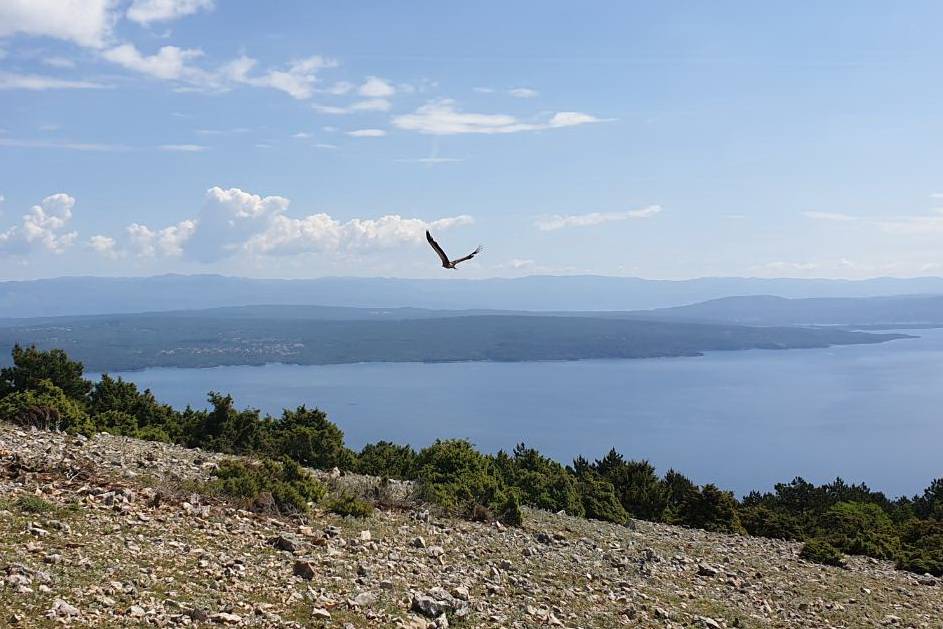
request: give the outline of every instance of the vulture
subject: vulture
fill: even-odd
[[[434,240],[430,232],[426,229],[426,239],[440,258],[443,268],[450,269],[455,269],[457,264],[471,259],[482,250],[482,246],[480,245],[471,253],[463,257],[451,261],[438,243]]]

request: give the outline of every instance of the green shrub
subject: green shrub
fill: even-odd
[[[88,411],[95,418],[100,430],[112,433],[149,439],[155,436],[160,436],[162,441],[180,441],[183,436],[183,428],[178,414],[168,405],[160,404],[149,390],[141,392],[134,383],[104,374],[99,381],[95,383],[89,396]],[[133,418],[133,423],[126,419],[117,420],[121,416]],[[115,419],[99,419],[103,414]]]
[[[271,435],[269,439],[277,454],[286,455],[306,466],[321,469],[329,469],[335,467],[343,469],[352,469],[354,465],[354,455],[344,444],[344,434],[337,425],[329,421],[325,413],[317,409],[308,409],[303,405],[294,410],[285,409],[280,420],[268,423],[267,427]]]
[[[805,543],[800,552],[800,557],[808,561],[821,564],[833,566],[844,567],[845,563],[845,559],[841,552],[825,540],[819,539],[812,539]]]
[[[341,493],[328,499],[324,506],[329,511],[342,516],[349,516],[363,519],[369,517],[373,512],[374,508],[371,503],[356,497],[346,492]]]
[[[421,498],[444,507],[447,511],[464,516],[469,516],[477,504],[497,511],[505,497],[505,486],[495,472],[493,461],[479,452],[466,440],[437,440],[434,444],[420,451],[416,460],[417,490]]]
[[[520,527],[523,523],[523,516],[518,499],[514,494],[508,494],[500,506],[499,513],[499,520],[506,525]]]
[[[827,541],[836,548],[847,554],[864,555],[881,559],[895,558],[900,548],[900,542],[891,519],[877,504],[857,502],[841,502],[834,505],[819,518],[816,526],[817,536]]]
[[[796,517],[788,513],[773,510],[767,507],[756,505],[758,506],[741,507],[738,512],[742,524],[747,533],[754,536],[786,540],[800,540],[804,537],[801,524]]]
[[[902,529],[901,534],[902,549],[897,562],[897,568],[920,574],[929,573],[938,576],[943,576],[943,521],[935,520],[915,520],[907,523]]]
[[[522,443],[517,445],[510,456],[501,450],[494,460],[495,469],[505,486],[515,488],[522,503],[535,508],[556,512],[562,510],[571,515],[582,516],[584,511],[580,495],[573,476],[559,463],[541,455],[535,449],[527,447]]]
[[[416,452],[408,445],[399,445],[385,441],[365,445],[356,458],[356,469],[359,473],[374,476],[407,480],[414,478],[416,463]]]
[[[19,496],[14,504],[20,511],[33,514],[50,512],[56,509],[54,505],[47,501],[34,495],[29,494]]]
[[[21,425],[53,430],[65,430],[90,434],[94,432],[94,424],[90,421],[81,404],[67,396],[63,391],[49,380],[44,379],[34,383],[31,389],[19,390],[0,399],[0,419]]]
[[[259,410],[253,409],[237,410],[232,396],[211,392],[207,398],[213,408],[208,412],[194,416],[195,422],[190,428],[186,437],[187,445],[222,452],[236,454],[247,454],[265,451],[265,430]]]
[[[668,504],[667,490],[655,472],[654,467],[646,461],[627,461],[618,453],[613,448],[604,458],[595,462],[592,468],[612,483],[623,507],[632,517],[653,521],[662,521]]]
[[[744,530],[739,519],[736,501],[731,492],[723,491],[712,484],[708,484],[699,490],[688,492],[686,497],[677,508],[676,517],[676,523],[715,532],[740,533]]]
[[[578,477],[577,488],[581,499],[585,517],[592,519],[612,522],[623,525],[627,520],[628,516],[616,495],[613,484],[592,470],[588,470]]]
[[[287,459],[280,461],[266,459],[257,464],[233,460],[223,461],[214,473],[217,478],[209,483],[209,488],[212,492],[248,503],[255,501],[265,493],[270,494],[278,511],[282,513],[294,513],[308,511],[308,502],[315,502],[321,499],[326,492],[325,487],[294,461]]]
[[[116,435],[133,436],[137,436],[139,430],[137,419],[132,415],[124,411],[116,410],[108,410],[92,417],[97,431],[110,433]]]

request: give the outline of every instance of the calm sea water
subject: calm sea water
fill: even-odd
[[[819,483],[839,477],[863,482],[894,495],[916,493],[943,473],[943,330],[914,331],[921,338],[880,344],[812,350],[717,352],[698,358],[528,363],[380,364],[153,369],[117,374],[153,390],[160,399],[178,406],[204,406],[208,390],[232,393],[239,404],[273,412],[303,403],[324,409],[342,428],[351,447],[382,439],[422,446],[439,437],[467,437],[485,451],[511,448],[522,441],[565,463],[575,456],[600,457],[612,446],[631,458],[647,458],[662,472],[672,466],[700,483],[713,482],[741,493],[766,488],[799,475]]]

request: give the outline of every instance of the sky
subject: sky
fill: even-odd
[[[536,2],[238,2],[231,0],[0,0],[0,281],[74,275],[148,275],[162,273],[215,273],[260,277],[378,276],[471,278],[541,274],[591,274],[669,278],[729,276],[850,277],[943,275],[943,72],[942,4],[935,2]],[[484,243],[484,252],[455,271],[442,269],[423,237],[428,228],[454,258]]]

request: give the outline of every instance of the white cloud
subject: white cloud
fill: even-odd
[[[550,231],[565,228],[591,226],[611,222],[649,218],[661,212],[662,208],[658,205],[651,205],[640,209],[614,212],[596,212],[578,215],[554,215],[537,218],[535,225],[540,231]]]
[[[348,93],[355,88],[355,84],[345,81],[339,81],[326,88],[319,90],[320,92],[332,95],[343,95]]]
[[[106,50],[101,54],[105,59],[128,69],[161,79],[174,80],[193,78],[202,71],[187,66],[187,62],[203,55],[202,51],[198,49],[184,49],[174,46],[162,46],[156,54],[148,56],[142,55],[133,44],[126,43]]]
[[[93,235],[88,242],[88,246],[102,256],[112,259],[116,259],[119,257],[119,253],[117,249],[117,243],[115,239],[104,235]]]
[[[517,88],[509,89],[508,94],[516,98],[533,98],[538,96],[539,92],[533,89],[521,87]]]
[[[806,211],[801,214],[811,219],[837,222],[850,222],[858,220],[858,217],[842,213],[811,211]]]
[[[99,48],[103,47],[109,38],[116,19],[115,9],[118,0],[3,0],[0,4],[0,37],[18,34],[49,37],[69,41],[84,47]]]
[[[158,147],[160,151],[179,152],[201,152],[205,151],[209,148],[203,145],[187,144],[169,144],[165,145],[162,145]]]
[[[369,129],[361,129],[349,131],[348,130],[347,135],[354,137],[382,137],[386,135],[386,131],[379,129],[367,128]]]
[[[404,218],[398,215],[389,215],[376,219],[355,219],[342,223],[327,214],[321,213],[297,219],[282,215],[276,216],[271,226],[266,231],[255,236],[245,244],[248,252],[271,255],[290,255],[309,251],[328,252],[365,252],[386,249],[402,245],[422,243],[426,229],[443,230],[472,223],[474,219],[465,215],[426,222],[419,219]]]
[[[490,94],[495,92],[496,91],[492,88],[484,87],[474,87],[473,90],[474,91],[478,93],[486,94]]]
[[[193,14],[201,10],[212,10],[214,6],[214,0],[134,0],[126,13],[128,19],[141,24],[148,25],[153,22],[169,21]]]
[[[44,198],[41,203],[32,207],[29,212],[22,217],[22,223],[0,233],[0,254],[13,255],[25,255],[34,249],[43,249],[56,253],[62,253],[74,243],[78,233],[64,231],[72,217],[72,210],[76,200],[68,194],[58,193]]]
[[[299,139],[308,139],[312,137],[313,136],[309,133],[305,132],[297,132],[291,136],[292,138]]]
[[[294,98],[301,100],[308,99],[313,95],[318,71],[325,68],[336,67],[337,61],[319,56],[313,56],[291,62],[285,70],[271,70],[255,76],[250,76],[250,72],[256,66],[256,60],[243,56],[227,64],[222,68],[220,73],[223,79],[236,83],[270,88],[285,92]]]
[[[132,253],[142,257],[152,257],[158,254],[166,256],[180,256],[183,252],[183,245],[193,236],[197,225],[194,220],[187,219],[175,225],[159,230],[153,230],[146,226],[135,223],[128,226],[126,230]]]
[[[443,230],[472,223],[473,219],[466,215],[443,218],[429,222],[390,214],[373,220],[356,218],[342,223],[324,212],[297,218],[286,215],[290,200],[279,196],[261,196],[245,192],[237,188],[225,189],[214,187],[208,190],[204,204],[197,217],[160,230],[136,223],[126,228],[127,251],[140,257],[165,256],[180,256],[207,263],[242,254],[281,256],[312,252],[342,255],[359,254],[409,244],[422,245],[426,228]],[[104,255],[121,255],[125,252],[106,236],[97,236],[91,246]]]
[[[182,92],[193,91],[218,92],[228,90],[237,85],[245,85],[279,90],[299,100],[308,99],[314,94],[318,70],[337,66],[336,61],[319,56],[313,56],[293,61],[283,68],[253,73],[258,63],[255,59],[244,55],[236,58],[213,70],[205,69],[191,63],[204,55],[201,49],[184,49],[174,46],[163,46],[153,55],[142,54],[132,43],[125,43],[105,50],[101,55],[106,59],[128,69],[159,79],[174,81],[185,84],[175,89]]]
[[[558,112],[544,122],[524,122],[511,115],[499,114],[466,113],[457,109],[453,100],[449,98],[430,102],[418,108],[415,113],[396,116],[392,120],[395,127],[425,134],[438,135],[447,135],[469,133],[490,134],[509,133],[567,127],[605,121],[591,115],[578,112]]]
[[[73,68],[77,65],[73,60],[66,57],[58,56],[50,56],[42,59],[42,63],[51,67],[68,69]]]
[[[96,82],[68,80],[41,75],[0,72],[0,90],[7,89],[21,89],[38,91],[54,89],[101,89],[109,86]]]
[[[318,143],[314,145],[316,148],[327,149],[337,149],[337,146],[333,144],[325,143]]]
[[[612,119],[600,119],[588,114],[577,112],[558,112],[553,115],[547,125],[550,128],[556,128],[574,126],[591,123],[609,121]]]
[[[392,105],[390,101],[382,98],[377,98],[354,102],[350,105],[346,106],[337,106],[314,104],[312,106],[315,110],[321,113],[338,115],[376,111],[382,112],[389,111]]]
[[[380,98],[392,96],[396,91],[395,87],[386,81],[378,77],[370,76],[358,89],[358,93],[363,96],[370,98]]]

